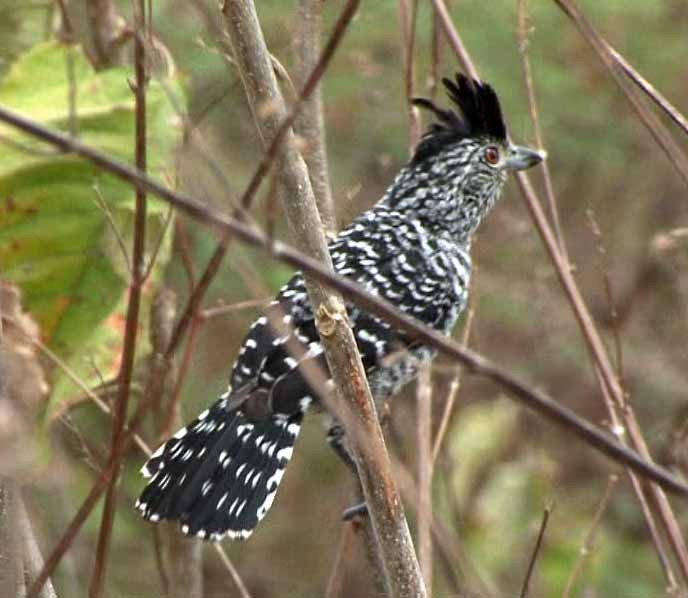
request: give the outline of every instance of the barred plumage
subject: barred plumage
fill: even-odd
[[[156,451],[142,471],[150,479],[136,506],[147,520],[174,519],[180,521],[184,533],[212,540],[229,537],[247,538],[271,506],[307,410],[331,384],[302,275],[297,273],[249,330],[231,374],[229,388],[215,404]],[[335,271],[358,282],[370,292],[394,303],[400,310],[449,335],[466,303],[471,270],[470,237],[498,197],[509,170],[524,169],[541,161],[543,154],[509,143],[496,94],[489,85],[457,75],[456,82],[444,81],[458,112],[440,109],[426,99],[416,103],[434,112],[439,120],[422,139],[411,162],[400,173],[378,204],[355,219],[330,246]],[[432,359],[434,352],[380,319],[353,305],[346,306],[374,398],[378,406],[416,376],[419,365]],[[342,443],[342,427],[334,420],[327,438],[344,459],[350,462]]]

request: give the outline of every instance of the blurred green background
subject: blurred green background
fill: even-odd
[[[576,278],[614,356],[616,352],[605,276],[609,281],[617,311],[624,384],[654,456],[672,466],[680,449],[674,433],[686,419],[687,312],[686,188],[589,47],[553,2],[530,2],[529,52],[538,99],[540,118],[566,243]],[[519,593],[544,507],[554,506],[529,596],[561,596],[613,472],[621,475],[571,596],[645,598],[665,595],[665,581],[636,499],[624,473],[568,435],[509,401],[493,384],[465,375],[433,487],[435,512],[461,549],[462,559],[445,565],[435,553],[434,596],[455,596],[448,568],[470,596],[513,596]],[[469,345],[598,424],[607,424],[603,402],[578,327],[513,181],[474,243],[473,322]],[[397,2],[379,0],[363,3],[323,81],[330,172],[340,226],[376,202],[408,155]],[[154,3],[153,27],[174,58],[184,87],[193,136],[187,135],[174,156],[178,188],[229,212],[260,161],[261,153],[236,71],[222,55],[192,2],[160,0]],[[318,416],[307,422],[271,514],[247,543],[226,543],[226,548],[254,597],[323,595],[342,528],[340,513],[352,500],[350,475],[323,443],[324,436]],[[583,2],[580,6],[608,41],[681,110],[688,109],[688,65],[686,61],[688,6],[681,0]],[[514,141],[534,142],[516,39],[516,1],[451,1],[452,17],[483,78],[498,90]],[[149,526],[141,522],[131,506],[143,483],[137,473],[143,458],[132,450],[122,486],[108,580],[109,596],[159,596],[160,587]],[[94,479],[68,428],[54,424],[57,468],[31,481],[25,493],[44,552],[50,550]],[[190,419],[223,390],[240,341],[258,310],[245,308],[202,324],[182,393],[182,419]],[[290,270],[235,242],[208,295],[207,306],[268,297],[288,278]],[[0,72],[52,31],[49,5],[0,0]],[[94,514],[55,576],[60,596],[85,595],[100,518]],[[292,71],[295,3],[283,0],[260,0],[258,8],[270,50],[288,70]],[[390,448],[413,471],[415,454],[414,393],[411,387],[394,401],[388,433]],[[71,410],[70,420],[88,442],[104,455],[109,444],[109,422],[88,404]],[[416,52],[417,94],[428,92],[432,17],[429,2],[420,1]],[[370,596],[362,547],[354,545],[346,571],[344,596]],[[181,218],[197,273],[215,248],[215,235]],[[205,551],[206,597],[234,595],[230,580],[215,555]],[[188,286],[177,238],[164,278],[183,300]],[[452,372],[440,363],[435,374],[433,412],[439,419]],[[448,46],[442,45],[441,74],[451,76],[458,66]],[[324,2],[326,35],[343,3]],[[85,28],[81,1],[69,4],[76,23]],[[256,221],[265,221],[264,191],[253,208]],[[685,503],[674,501],[682,522],[687,524]],[[220,25],[216,3],[208,2],[208,10]],[[543,189],[540,173],[531,175],[538,190]],[[415,506],[407,505],[413,531]]]

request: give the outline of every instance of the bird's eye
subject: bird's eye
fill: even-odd
[[[499,158],[500,158],[498,149],[494,146],[486,147],[484,154],[486,162],[491,165],[495,165],[499,162]]]

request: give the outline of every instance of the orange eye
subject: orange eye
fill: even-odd
[[[498,149],[493,146],[489,146],[491,147],[486,148],[484,155],[487,162],[491,165],[495,165],[499,162],[499,158],[500,158]]]

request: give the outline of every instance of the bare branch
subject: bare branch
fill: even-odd
[[[541,131],[531,67],[527,52],[528,42],[527,0],[517,0],[518,18],[518,42],[523,72],[528,99],[529,110],[535,138],[536,147],[545,148]],[[541,169],[545,186],[545,191],[551,218],[560,250],[564,258],[568,260],[564,236],[561,227],[558,209],[549,167],[549,162],[546,160],[541,163]]]
[[[449,43],[460,62],[465,72],[473,79],[479,79],[478,74],[459,35],[454,27],[452,22],[444,0],[431,0],[436,14]]]
[[[607,486],[603,497],[598,507],[592,522],[589,528],[579,552],[579,556],[568,580],[561,598],[569,598],[571,592],[578,577],[594,546],[594,543],[600,523],[615,489],[619,477],[613,474],[609,478]]]
[[[404,84],[408,117],[408,138],[409,154],[412,155],[413,150],[420,140],[421,132],[418,108],[413,103],[415,92],[415,69],[414,54],[418,5],[418,0],[398,0],[402,48],[402,59]]]
[[[115,3],[111,0],[86,0],[88,18],[92,40],[95,62],[101,68],[118,64],[121,57],[121,47],[123,39],[126,35],[126,24],[117,11]]]
[[[419,563],[426,586],[428,595],[432,597],[432,584],[433,562],[431,528],[433,514],[432,493],[433,468],[432,449],[432,374],[430,365],[421,368],[417,381],[416,411],[417,415],[416,429],[417,437],[417,511],[416,515],[417,525],[417,539]]]
[[[295,132],[305,141],[305,147],[302,153],[306,163],[321,219],[328,233],[333,233],[337,231],[336,213],[331,190],[327,160],[326,137],[321,87],[319,83],[304,102],[295,122]],[[297,5],[295,42],[297,58],[295,75],[296,85],[301,89],[305,84],[308,76],[316,66],[320,51],[320,38],[322,27],[322,18],[323,0],[299,0]]]
[[[583,37],[594,50],[629,102],[636,115],[645,126],[663,151],[686,185],[688,185],[688,159],[682,149],[675,141],[666,127],[658,117],[648,109],[638,91],[632,87],[623,75],[628,73],[627,66],[622,65],[619,61],[615,62],[610,46],[595,29],[576,4],[568,0],[553,0],[573,22]],[[659,104],[666,110],[666,104]],[[676,112],[671,115],[675,121]],[[637,77],[633,79],[637,84]],[[642,89],[647,93],[648,89]]]
[[[355,533],[354,529],[357,524],[355,520],[349,522],[345,522],[342,527],[338,546],[332,571],[329,578],[325,594],[325,598],[336,598],[341,595],[344,575],[344,566],[349,556]]]
[[[552,509],[551,506],[547,506],[544,510],[535,545],[532,551],[527,570],[522,587],[520,595],[520,598],[527,598],[529,588],[537,557],[542,548],[544,536]]]
[[[460,369],[455,375],[451,382],[439,428],[436,434],[435,440],[432,452],[432,460],[434,465],[441,449],[443,440],[446,434],[453,409],[461,384],[462,371]],[[475,312],[469,307],[465,321],[461,343],[462,346],[467,347]]]

